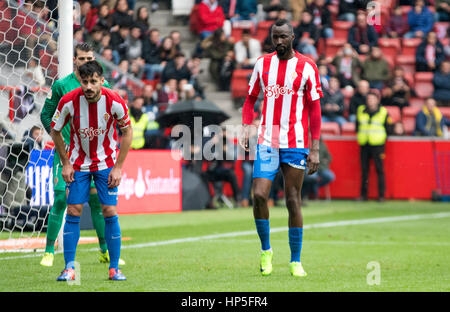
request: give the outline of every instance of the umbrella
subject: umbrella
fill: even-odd
[[[193,129],[194,117],[202,117],[202,126],[205,127],[213,124],[217,125],[230,118],[230,116],[217,107],[213,102],[206,100],[202,100],[198,101],[194,100],[187,100],[178,102],[169,106],[163,113],[158,116],[156,120],[159,124],[161,128],[174,126],[179,124],[186,125]]]

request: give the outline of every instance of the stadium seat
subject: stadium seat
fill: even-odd
[[[416,61],[415,56],[407,55],[409,56],[402,55],[398,55],[396,58],[396,65],[404,69],[405,73],[415,74],[415,62]]]
[[[450,119],[450,107],[439,107],[439,109],[444,116],[448,119]]]
[[[401,112],[399,107],[397,106],[384,106],[387,110],[389,115],[392,120],[393,123],[395,123],[399,121],[401,121]]]
[[[422,39],[420,38],[403,38],[402,41],[402,53],[400,53],[404,56],[414,56],[415,58],[417,48],[420,44],[422,41]]]
[[[327,38],[325,44],[325,56],[334,58],[336,55],[339,49],[340,49],[344,46],[343,45],[348,41],[345,39]]]
[[[340,135],[340,128],[338,123],[336,122],[323,122],[321,126],[321,134],[324,135]]]
[[[432,96],[434,88],[432,81],[433,77],[433,73],[431,72],[419,72],[415,73],[414,78],[415,82],[414,89],[418,97],[422,98],[426,98]]]
[[[345,21],[340,21],[338,20],[333,23],[334,38],[339,39],[343,39],[347,40],[348,36],[349,29],[353,26],[354,23],[353,22]]]
[[[422,107],[425,101],[424,100],[424,99],[416,97],[413,97],[409,99],[409,106],[412,107]]]
[[[387,61],[391,60],[392,64],[395,63],[395,60],[397,56],[401,50],[401,43],[400,39],[396,38],[379,38],[378,43],[381,50]]]
[[[231,90],[232,98],[244,98],[247,96],[248,86],[249,76],[250,76],[252,72],[251,68],[250,70],[242,69],[238,69],[233,72],[233,74],[231,82]]]
[[[257,26],[257,29],[255,38],[262,42],[263,42],[268,35],[269,34],[269,30],[274,21],[260,21]]]
[[[347,122],[342,125],[342,130],[341,135],[344,136],[356,136],[356,127],[355,123],[351,122]]]
[[[403,117],[415,117],[417,114],[421,109],[421,107],[417,106],[407,106],[402,109],[402,113]]]
[[[405,78],[410,88],[413,88],[414,86],[414,74],[409,72],[405,72],[404,78]]]
[[[402,120],[403,127],[406,135],[412,135],[414,131],[415,127],[415,117],[404,117]]]

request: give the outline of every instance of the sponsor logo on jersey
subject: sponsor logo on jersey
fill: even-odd
[[[286,86],[281,86],[277,84],[278,85],[267,86],[265,89],[265,95],[268,97],[272,97],[273,95],[276,99],[277,98],[281,95],[290,95],[294,93],[294,90],[290,89]]]
[[[100,129],[102,128],[95,129],[92,127],[88,128],[80,129],[79,132],[82,139],[87,138],[91,141],[97,136],[104,135],[107,131],[107,129]]]

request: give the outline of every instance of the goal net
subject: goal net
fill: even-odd
[[[57,1],[25,0],[0,0],[0,7],[0,252],[9,252],[21,250],[33,250],[44,247],[45,242],[46,220],[53,201],[53,189],[52,166],[53,152],[50,138],[43,128],[39,117],[47,95],[58,74],[58,23],[58,14]]]

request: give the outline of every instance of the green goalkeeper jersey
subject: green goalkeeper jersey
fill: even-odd
[[[51,91],[46,98],[44,106],[41,113],[41,121],[46,131],[50,134],[51,128],[51,122],[54,114],[62,97],[69,92],[81,86],[81,85],[74,72],[60,79],[56,80],[52,86]],[[61,131],[64,140],[67,145],[71,144],[70,143],[70,126],[68,123]],[[103,86],[112,89],[106,79]]]

